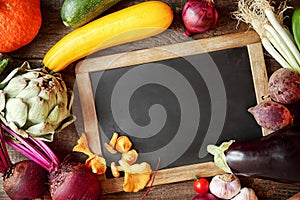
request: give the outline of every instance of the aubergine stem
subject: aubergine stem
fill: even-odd
[[[226,161],[226,156],[224,152],[229,148],[231,144],[235,142],[234,140],[229,140],[231,141],[223,142],[220,146],[212,145],[208,145],[207,147],[207,151],[214,156],[214,162],[219,168],[228,173],[232,173],[232,172]]]

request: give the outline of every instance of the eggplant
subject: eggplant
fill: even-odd
[[[291,183],[300,183],[300,172],[299,168],[300,160],[300,124],[290,126],[273,132],[266,136],[256,139],[248,141],[230,141],[222,143],[220,146],[210,145],[207,146],[208,152],[214,155],[214,161],[217,166],[228,173],[232,173],[236,175],[267,179],[280,182]]]

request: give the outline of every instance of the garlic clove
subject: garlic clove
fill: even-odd
[[[238,194],[233,198],[231,199],[234,200],[258,200],[258,199],[253,189],[245,187],[243,188],[242,188],[239,194]]]

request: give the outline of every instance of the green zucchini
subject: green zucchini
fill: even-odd
[[[61,11],[61,17],[64,24],[68,27],[76,28],[81,26],[91,21],[114,5],[120,1],[121,0],[65,0],[62,6]]]
[[[297,44],[299,51],[300,49],[300,7],[298,7],[298,8],[294,10],[292,17],[292,30],[296,44]]]

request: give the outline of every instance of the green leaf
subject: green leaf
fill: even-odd
[[[220,146],[213,145],[209,145],[207,146],[207,150],[210,154],[214,155],[214,161],[217,166],[221,169],[228,173],[232,173],[230,168],[229,167],[226,162],[226,157],[224,153],[234,141],[235,140],[230,140],[230,141],[222,143]]]
[[[1,60],[0,63],[0,75],[4,69],[5,69],[9,62],[9,59],[7,58],[5,58]]]

